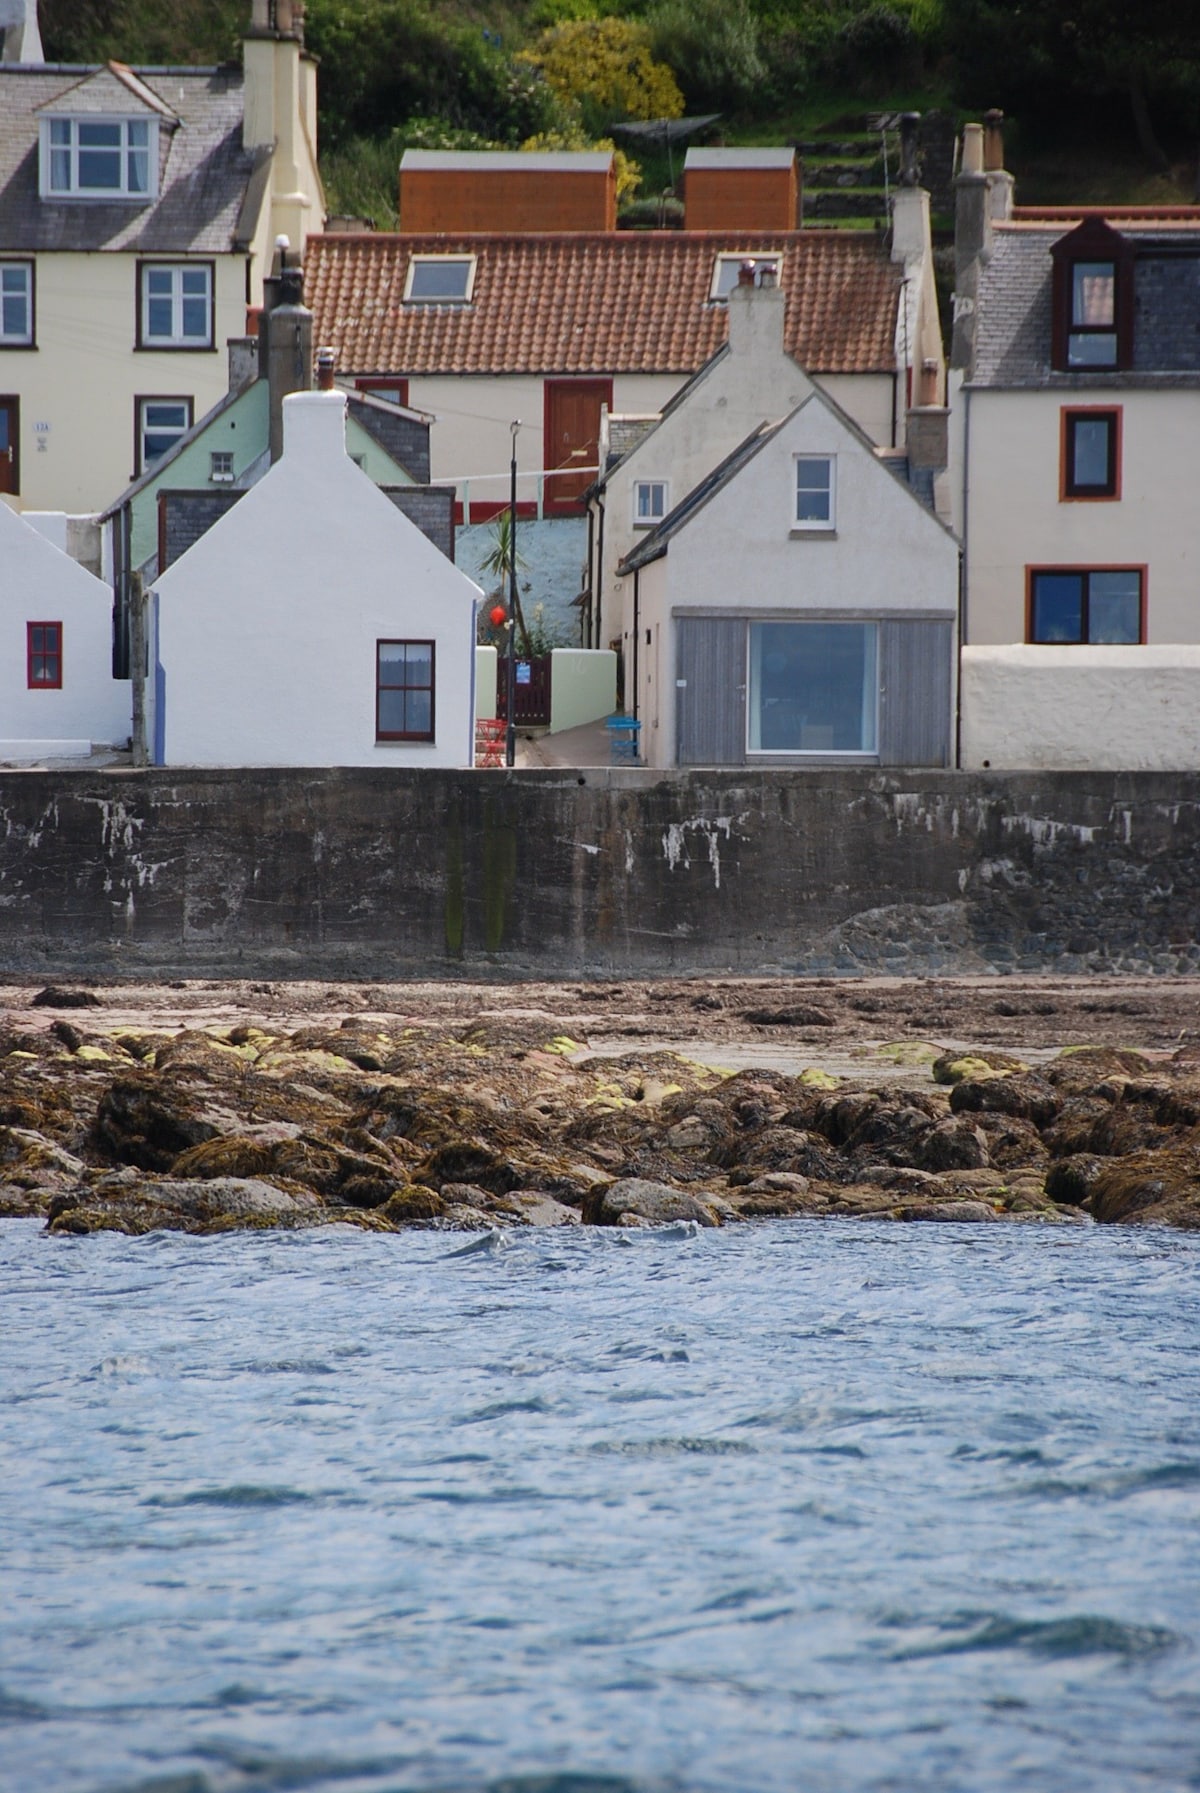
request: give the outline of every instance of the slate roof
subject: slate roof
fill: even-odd
[[[1133,369],[1060,372],[1052,371],[1052,246],[1080,222],[1083,212],[1022,214],[1018,224],[997,226],[992,253],[982,269],[979,286],[974,365],[969,384],[976,387],[1071,389],[1171,383],[1195,384],[1200,375],[1200,211],[1185,216],[1110,212],[1102,214],[1134,247]]]
[[[65,65],[0,66],[0,252],[94,251],[226,253],[247,243],[264,195],[269,151],[246,152],[242,147],[243,80],[240,68],[147,68],[129,71],[115,64],[104,70]],[[149,105],[161,110],[159,198],[142,206],[135,201],[43,200],[38,195],[38,116],[109,101],[114,109],[135,116]]]
[[[359,374],[610,374],[626,372],[692,373],[722,345],[727,333],[726,305],[708,300],[718,254],[782,255],[781,285],[786,293],[785,348],[813,373],[891,373],[895,367],[895,332],[902,277],[881,238],[866,234],[815,230],[800,232],[635,232],[414,236],[386,233],[311,236],[306,247],[306,300],[314,311],[316,339],[336,346],[340,368]],[[406,272],[412,254],[475,254],[478,257],[471,303],[404,305]]]

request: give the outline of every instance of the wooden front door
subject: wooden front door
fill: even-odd
[[[0,494],[19,494],[19,400],[15,397],[0,397]]]
[[[586,470],[546,480],[544,510],[548,516],[580,514],[580,495],[596,478],[601,406],[612,406],[612,381],[607,379],[546,380],[544,404],[544,464],[547,471],[569,465]]]

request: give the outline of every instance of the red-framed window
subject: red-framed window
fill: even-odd
[[[27,622],[27,684],[30,689],[58,689],[62,687],[63,654],[63,628],[61,622]]]
[[[1145,641],[1146,567],[1056,567],[1027,568],[1027,642],[1045,644],[1139,644]]]
[[[407,407],[409,403],[409,381],[407,377],[379,376],[359,376],[354,380],[355,389],[367,396],[377,397],[398,405]]]
[[[380,741],[433,741],[435,737],[435,643],[431,640],[380,640],[377,645],[376,688],[376,739]]]
[[[1120,407],[1064,407],[1061,414],[1060,499],[1064,501],[1093,499],[1114,500],[1120,497],[1121,473],[1121,436],[1122,414]]]

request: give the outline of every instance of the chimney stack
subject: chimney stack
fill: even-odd
[[[37,12],[37,0],[0,0],[0,38],[3,42],[2,62],[12,64],[40,64],[44,62],[44,54],[40,36]]]
[[[303,303],[303,273],[298,253],[290,248],[286,238],[280,238],[276,250],[276,272],[264,283],[265,299],[260,321],[259,373],[268,379],[270,459],[274,464],[283,452],[283,399],[290,394],[311,389],[313,381],[313,316]]]
[[[961,170],[956,180],[954,320],[950,366],[969,379],[974,359],[977,299],[981,271],[991,253],[994,224],[1011,216],[1014,179],[1003,167],[1003,113],[992,110],[985,115],[985,125],[970,123],[963,130]]]
[[[915,112],[901,114],[899,123],[900,137],[900,165],[899,184],[905,187],[915,187],[918,183],[918,137],[920,114]]]
[[[336,362],[336,351],[331,347],[322,347],[317,350],[317,390],[327,392],[334,390]]]

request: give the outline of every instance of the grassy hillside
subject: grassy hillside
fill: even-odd
[[[396,163],[404,146],[449,147],[538,142],[569,147],[604,139],[623,118],[719,112],[719,140],[735,143],[803,142],[818,163],[823,141],[866,131],[868,116],[904,109],[939,110],[951,122],[997,104],[1010,115],[1009,158],[1025,201],[1191,199],[1196,187],[1195,147],[1200,138],[1200,48],[1179,0],[1140,0],[1135,18],[1123,0],[308,0],[308,42],[320,58],[323,165],[332,208],[393,224]],[[209,62],[236,55],[250,0],[41,0],[42,29],[48,58],[90,61],[113,55],[135,62]],[[664,159],[643,159],[642,198],[660,193],[670,174]],[[833,177],[870,186],[871,168]],[[867,165],[878,151],[865,142],[852,161]]]

